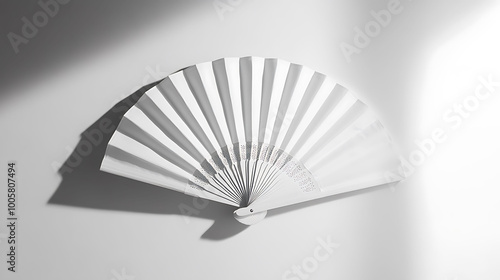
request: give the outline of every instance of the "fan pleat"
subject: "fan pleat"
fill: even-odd
[[[224,114],[224,106],[220,97],[217,90],[216,82],[213,71],[211,63],[203,63],[196,66],[199,73],[200,78],[202,81],[209,104],[215,116],[216,121],[224,139],[224,143],[221,147],[227,146],[231,146],[233,142],[228,127],[228,121]]]
[[[336,85],[323,103],[316,112],[309,123],[301,134],[297,134],[298,138],[290,152],[291,154],[296,155],[298,150],[303,148],[306,142],[311,142],[317,139],[316,134],[325,132],[325,126],[330,126],[336,122],[332,118],[338,115],[342,114],[342,110],[339,105],[342,101],[346,102],[349,98],[344,99],[346,92],[344,88],[338,85]]]
[[[231,97],[231,106],[233,110],[233,115],[235,123],[236,133],[237,138],[239,143],[245,143],[245,133],[243,116],[241,96],[240,80],[239,71],[239,58],[229,58],[225,60],[226,75],[228,79],[229,93]]]
[[[170,119],[165,117],[165,116],[155,103],[151,100],[149,96],[145,96],[141,100],[137,105],[137,106],[156,126],[163,133],[177,145],[181,148],[193,158],[199,162],[203,162],[205,158],[199,150],[193,144],[191,140],[184,136],[182,132],[176,127]],[[213,173],[215,172],[212,168],[209,173]]]
[[[280,128],[275,141],[274,146],[281,148],[283,144],[283,141],[288,131],[291,129],[290,126],[297,112],[298,107],[306,92],[306,90],[315,72],[313,70],[306,67],[302,66],[300,71],[300,75],[297,76],[297,80],[294,84],[293,89],[289,88],[290,94],[290,100],[286,102],[286,109],[280,103],[279,115],[281,119]]]
[[[286,149],[293,135],[295,135],[298,127],[300,123],[304,118],[305,114],[310,107],[318,92],[323,85],[326,76],[319,73],[315,72],[310,81],[307,87],[305,92],[302,97],[287,131],[280,146],[282,150],[288,150]]]
[[[268,118],[264,128],[263,129],[265,133],[264,140],[263,142],[269,145],[272,145],[271,141],[272,135],[278,133],[274,129],[273,125],[278,118],[278,110],[280,101],[282,96],[284,92],[286,79],[291,65],[290,63],[279,59],[276,68],[276,73],[274,79],[269,106]]]
[[[276,73],[277,67],[277,59],[266,59],[264,65],[262,86],[261,101],[260,111],[259,116],[260,116],[259,121],[259,131],[258,142],[263,144],[266,131],[266,125],[267,123],[271,100],[271,95]]]
[[[184,174],[180,174],[176,172],[171,171],[165,168],[153,163],[153,161],[142,158],[125,151],[123,149],[128,147],[124,147],[121,149],[114,146],[110,146],[107,151],[108,156],[120,161],[134,163],[135,166],[160,174],[164,176],[172,179],[178,181],[183,184],[187,182],[187,178]],[[184,185],[181,185],[182,187],[178,189],[183,191]]]
[[[209,153],[215,153],[215,148],[211,142],[205,134],[201,126],[193,115],[175,87],[170,79],[166,78],[158,87],[158,88],[169,104],[172,107],[189,129],[196,137],[201,143],[204,147]]]
[[[333,142],[344,130],[353,125],[357,120],[363,116],[366,111],[366,106],[360,102],[357,102],[352,106],[340,117],[338,121],[334,122],[325,134],[310,145],[310,146],[304,146],[305,148],[297,154],[297,158],[300,158],[303,163],[307,164],[309,159],[315,156],[320,153],[324,153],[328,146],[335,142]],[[306,148],[310,147],[310,149]]]
[[[240,83],[241,101],[243,120],[244,124],[245,138],[245,142],[252,142],[252,79],[252,62],[250,57],[246,57],[244,58],[240,58],[240,65],[239,69]]]
[[[185,92],[184,97],[193,96],[205,119],[210,131],[214,136],[217,142],[219,148],[225,147],[226,143],[223,136],[220,128],[207,96],[205,89],[198,71],[196,67],[192,66],[187,68],[183,72],[185,80],[191,92]],[[196,105],[194,104],[190,104],[190,109],[194,109]],[[198,122],[201,117],[198,113]]]
[[[225,61],[224,59],[220,59],[212,62],[214,77],[216,81],[217,89],[222,105],[227,127],[229,131],[232,143],[237,143],[238,139],[235,122],[234,112],[233,112],[231,96],[230,97],[229,88],[228,77],[226,73]]]
[[[157,154],[169,162],[183,170],[188,174],[192,174],[196,169],[177,153],[165,146],[159,141],[146,132],[127,118],[124,118],[121,122],[121,124],[117,130],[119,132],[131,139],[136,141]],[[127,145],[131,145],[128,142]]]

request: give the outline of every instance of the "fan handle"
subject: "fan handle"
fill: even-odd
[[[233,214],[234,218],[241,223],[247,225],[253,225],[261,221],[266,217],[267,211],[258,212],[254,212],[252,208],[247,207],[245,208],[241,208],[234,211]]]

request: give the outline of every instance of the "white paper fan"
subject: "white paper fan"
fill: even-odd
[[[401,164],[383,127],[366,106],[345,88],[326,76],[303,66],[278,59],[245,57],[221,59],[192,66],[171,75],[145,93],[141,98],[124,116],[108,145],[101,169],[105,171],[207,199],[239,207],[234,213],[235,218],[244,224],[253,224],[264,218],[268,210],[301,202],[401,180]]]

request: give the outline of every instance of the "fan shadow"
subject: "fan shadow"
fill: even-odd
[[[190,196],[174,191],[100,171],[99,167],[104,156],[107,144],[124,114],[147,90],[159,82],[156,82],[143,87],[118,103],[85,130],[82,134],[79,142],[58,171],[62,177],[62,181],[48,202],[50,204],[92,208],[97,209],[161,214],[182,215],[181,205],[196,210],[191,216],[214,220],[214,224],[200,238],[212,240],[221,240],[232,236],[244,230],[247,227],[234,220],[232,213],[235,209],[231,206],[218,203],[209,203],[202,209],[197,210],[197,206],[202,203]]]

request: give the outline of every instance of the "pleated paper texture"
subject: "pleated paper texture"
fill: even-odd
[[[145,93],[141,98],[124,116],[108,145],[101,169],[105,171],[199,197],[239,207],[238,216],[252,215],[275,208],[323,197],[402,180],[400,160],[385,129],[365,104],[337,82],[304,66],[277,59],[267,59],[255,57],[221,59],[192,66],[171,75]]]

